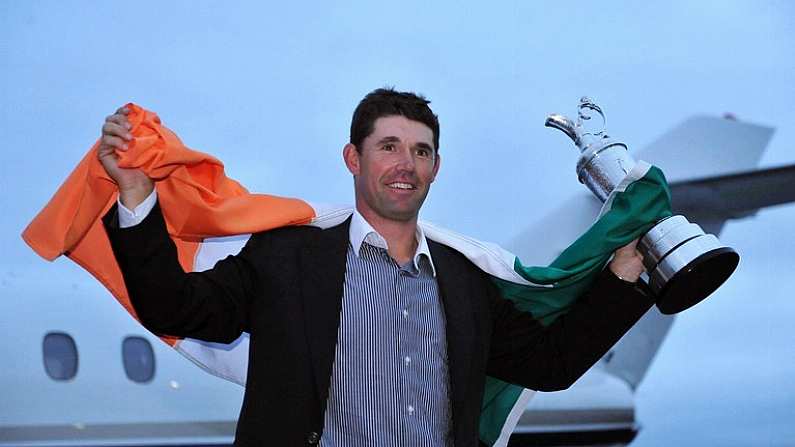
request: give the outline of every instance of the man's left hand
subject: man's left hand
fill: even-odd
[[[616,276],[625,281],[634,283],[638,280],[640,276],[645,270],[643,263],[643,258],[641,254],[636,248],[639,239],[636,239],[626,245],[616,250],[613,258],[609,264],[609,268]]]

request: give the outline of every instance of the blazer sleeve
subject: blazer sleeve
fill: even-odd
[[[160,207],[156,205],[145,219],[138,225],[127,228],[119,228],[116,205],[102,218],[117,262],[121,269],[131,302],[142,324],[154,333],[179,337],[188,337],[217,342],[229,343],[239,337],[242,332],[248,330],[247,312],[250,300],[260,292],[261,283],[257,279],[256,259],[253,255],[261,238],[253,236],[239,254],[219,261],[214,268],[205,272],[186,273],[179,264],[176,246],[168,234]]]
[[[588,292],[576,302],[570,311],[546,328],[528,313],[518,311],[511,302],[500,297],[496,287],[491,287],[490,302],[493,328],[487,369],[488,375],[538,391],[555,391],[568,388],[609,350],[645,313],[653,305],[653,300],[643,287],[643,283],[634,284],[621,280],[605,268]]]

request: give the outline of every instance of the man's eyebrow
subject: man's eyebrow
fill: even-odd
[[[388,143],[397,143],[402,142],[400,138],[396,136],[386,136],[379,140],[375,145],[382,145]],[[424,142],[419,142],[414,145],[414,148],[418,148],[425,149],[431,152],[434,152],[432,145]]]
[[[414,148],[418,148],[427,150],[430,152],[434,152],[433,148],[430,144],[423,142],[419,142],[414,145]]]
[[[376,144],[379,145],[387,143],[393,143],[402,141],[398,137],[394,136],[386,136],[378,141]]]

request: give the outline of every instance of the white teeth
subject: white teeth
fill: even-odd
[[[403,183],[395,182],[397,183],[392,183],[387,186],[389,186],[393,188],[400,189],[404,189],[408,190],[416,188],[412,185],[407,183]]]

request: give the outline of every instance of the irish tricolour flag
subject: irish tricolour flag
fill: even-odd
[[[186,271],[201,271],[212,267],[216,261],[239,251],[252,233],[289,225],[310,225],[326,228],[343,222],[352,212],[352,207],[321,205],[298,199],[251,193],[224,174],[223,164],[212,156],[187,148],[153,113],[129,103],[129,118],[135,138],[128,151],[119,154],[121,167],[140,168],[157,181],[158,196],[169,232],[177,247],[181,264]],[[473,239],[426,222],[420,222],[427,237],[457,250],[490,275],[504,297],[548,324],[568,309],[593,281],[615,250],[641,235],[657,221],[670,215],[670,194],[662,171],[640,161],[610,196],[593,225],[547,267],[527,267],[514,255],[494,244]],[[43,209],[23,232],[23,238],[38,254],[50,261],[64,254],[83,267],[102,283],[132,316],[136,317],[101,221],[116,199],[116,186],[98,162],[95,144]],[[505,445],[517,421],[534,392],[488,377],[480,421],[480,439],[489,445]],[[249,336],[245,335],[227,347],[197,340],[161,337],[163,341],[210,373],[242,385],[246,383]]]

